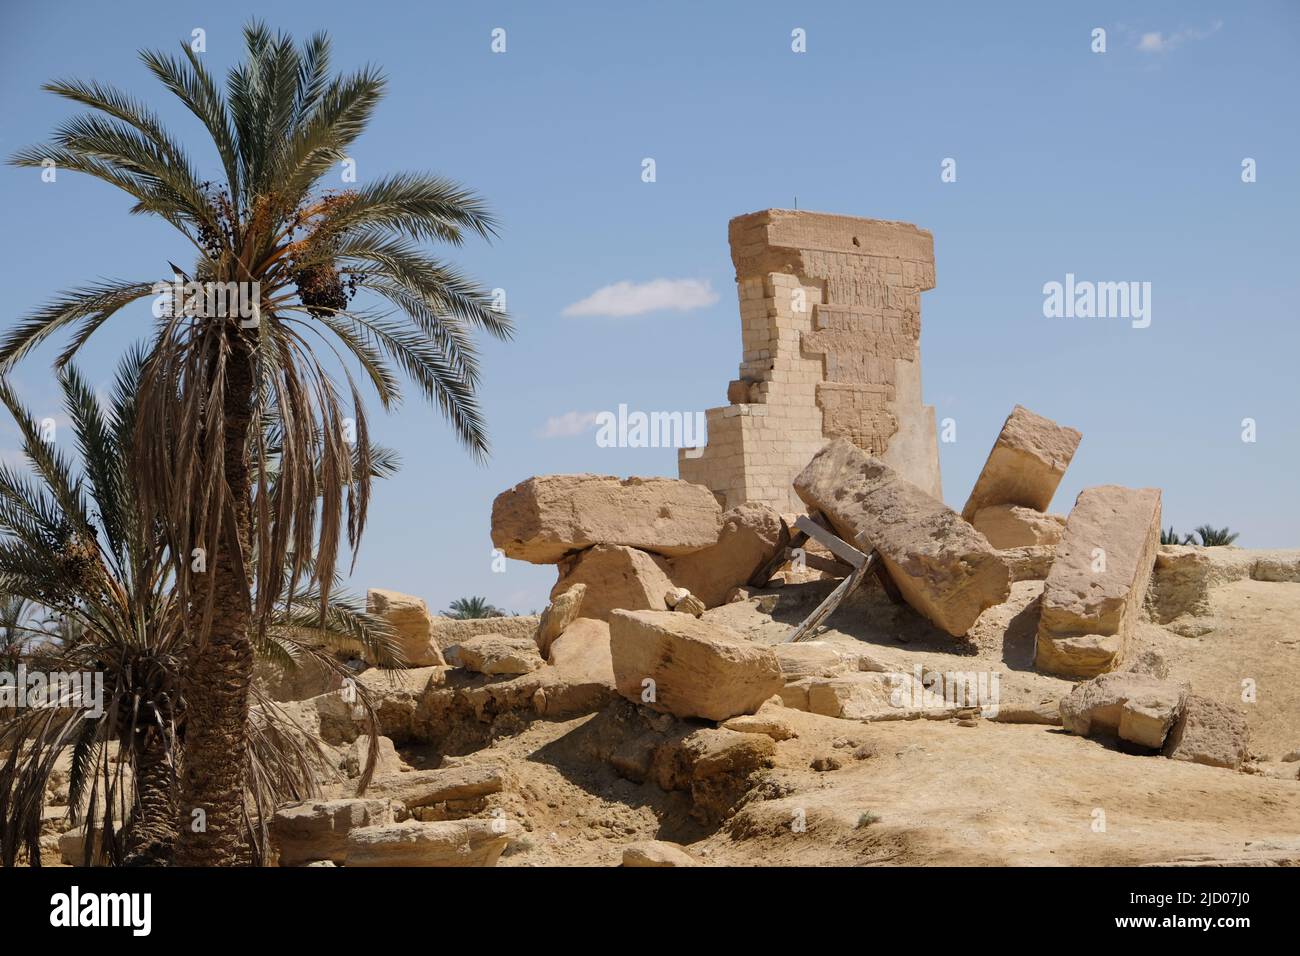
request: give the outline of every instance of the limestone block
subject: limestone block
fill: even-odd
[[[582,603],[585,597],[587,585],[579,583],[554,596],[551,603],[541,616],[535,636],[535,642],[542,657],[548,658],[552,643],[571,623],[581,615]]]
[[[674,586],[669,576],[670,566],[666,559],[630,547],[615,545],[598,545],[582,552],[560,566],[561,577],[551,592],[552,600],[580,583],[587,587],[582,603],[582,616],[608,621],[612,609],[639,610],[666,610],[665,594]]]
[[[718,721],[755,712],[767,699],[780,692],[784,682],[775,654],[770,648],[752,643],[730,629],[675,612],[637,611],[613,611],[610,620],[611,652],[616,688],[627,699],[679,717],[698,717]],[[642,699],[649,687],[654,700]]]
[[[348,836],[345,866],[352,867],[397,866],[432,867],[463,867],[494,866],[512,838],[516,838],[523,830],[517,822],[500,819],[473,819],[469,820],[430,822],[411,821],[381,826],[364,827],[352,831]]]
[[[1062,515],[1048,514],[1020,505],[991,505],[981,509],[975,515],[972,523],[988,540],[995,549],[1005,549],[1058,544],[1066,522]]]
[[[346,857],[348,834],[357,828],[392,823],[392,813],[388,800],[372,798],[308,802],[276,810],[270,824],[270,835],[279,852],[280,866],[293,866],[326,859],[340,864]]]
[[[1150,675],[1130,672],[1117,672],[1104,674],[1076,685],[1060,703],[1060,714],[1064,729],[1079,736],[1106,735],[1115,736],[1147,748],[1158,749],[1164,744],[1166,736],[1181,712],[1187,693],[1186,685],[1176,684]]]
[[[1089,677],[1114,669],[1122,659],[1128,637],[1141,610],[1159,546],[1161,492],[1156,488],[1132,489],[1112,485],[1091,487],[1081,492],[1071,512],[1043,591],[1035,664],[1039,668],[1062,676]]]
[[[556,563],[568,554],[600,544],[627,546],[668,556],[686,554],[715,544],[721,524],[721,507],[708,488],[680,480],[661,478],[626,478],[582,474],[578,475],[549,475],[530,478],[495,498],[492,511],[492,540],[507,556],[535,563]]]
[[[403,663],[411,667],[437,666],[444,665],[445,661],[434,637],[433,617],[423,599],[391,590],[379,589],[370,589],[367,594],[367,608],[370,613],[380,616],[393,628],[397,651]]]
[[[1062,426],[1017,404],[1007,419],[962,512],[962,517],[971,522],[980,510],[992,505],[1007,504],[1018,505],[1045,512],[1083,436],[1077,430]]]
[[[1169,732],[1163,751],[1166,757],[1212,766],[1239,769],[1249,754],[1249,730],[1246,718],[1239,710],[1207,697],[1192,694],[1187,697],[1180,717]]]

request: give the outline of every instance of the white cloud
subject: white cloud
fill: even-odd
[[[593,411],[584,412],[570,411],[561,415],[548,418],[545,424],[537,433],[540,438],[553,438],[572,437],[594,428],[596,424],[597,412]]]
[[[562,313],[567,316],[591,316],[624,317],[664,310],[685,311],[707,307],[717,302],[719,297],[708,280],[680,279],[656,279],[643,283],[623,281],[602,287],[587,297],[565,308]]]
[[[1180,30],[1166,36],[1161,31],[1148,32],[1141,34],[1137,43],[1137,48],[1140,52],[1156,54],[1168,53],[1189,40],[1199,40],[1207,38],[1219,30],[1223,25],[1223,21],[1214,21],[1208,30],[1200,30],[1192,28]]]

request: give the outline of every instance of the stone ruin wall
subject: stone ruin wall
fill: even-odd
[[[942,498],[934,410],[922,404],[920,364],[920,293],[935,285],[932,236],[911,224],[787,210],[765,210],[734,218],[728,226],[742,321],[743,358],[738,377],[728,386],[728,406],[707,410],[708,446],[679,452],[679,476],[722,495],[725,508],[756,500],[787,514],[804,510],[792,488],[793,478],[831,438],[846,437],[937,498]]]

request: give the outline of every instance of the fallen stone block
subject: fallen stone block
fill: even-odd
[[[772,649],[751,643],[732,630],[675,612],[613,611],[610,620],[611,653],[616,689],[627,699],[679,717],[698,717],[718,721],[756,711],[767,699],[780,692],[784,680]]]
[[[1056,544],[1063,533],[1065,518],[1060,515],[1045,513],[1017,505],[994,505],[983,508],[975,514],[972,523],[976,530],[983,534],[995,549],[1004,549]]]
[[[983,610],[1006,600],[1011,589],[1007,567],[983,536],[941,502],[903,479],[884,463],[870,457],[846,439],[837,439],[818,453],[795,480],[795,490],[804,502],[827,517],[838,535],[864,552],[877,550],[886,569],[907,602],[929,620],[953,636],[965,635]]]
[[[551,645],[575,619],[581,616],[582,605],[587,589],[587,584],[577,583],[553,597],[551,603],[541,616],[535,636],[535,642],[542,657],[549,659]]]
[[[519,824],[504,819],[427,822],[413,821],[355,829],[348,834],[345,866],[352,867],[405,866],[416,867],[473,867],[494,866],[512,838],[516,838],[521,831]]]
[[[444,666],[406,669],[372,668],[358,675],[340,691],[326,694],[298,704],[294,715],[296,720],[300,711],[303,725],[307,728],[307,719],[314,710],[316,728],[324,741],[333,744],[350,743],[360,734],[372,732],[360,700],[363,693],[368,696],[374,709],[380,735],[389,737],[398,744],[417,736],[416,729],[421,704],[429,688],[443,682],[447,670]]]
[[[1055,546],[1040,545],[1036,546],[1001,549],[997,553],[1007,567],[1012,583],[1027,580],[1045,580],[1055,559]]]
[[[1062,721],[1060,716],[1059,701],[1053,700],[1034,704],[1000,704],[993,715],[988,718],[997,723],[1023,724],[1061,725]]]
[[[1066,529],[1044,587],[1034,665],[1043,670],[1064,676],[1091,677],[1113,669],[1122,659],[1128,637],[1141,610],[1159,546],[1161,492],[1155,488],[1131,489],[1113,485],[1087,488],[1079,496],[1067,522]]]
[[[1080,736],[1110,735],[1156,751],[1162,747],[1169,731],[1181,713],[1188,691],[1186,685],[1172,683],[1146,674],[1114,671],[1076,685],[1059,704],[1063,729]]]
[[[721,506],[708,488],[681,480],[661,478],[626,478],[582,474],[538,476],[525,481],[495,498],[492,511],[492,542],[509,557],[541,564],[556,563],[569,554],[598,544],[619,545],[667,556],[687,554],[716,544],[721,526]]]
[[[424,601],[417,597],[383,589],[369,589],[367,596],[367,607],[369,612],[380,616],[393,628],[396,650],[401,662],[410,667],[437,666],[446,663],[434,638],[432,617]]]
[[[857,650],[850,646],[820,641],[805,641],[794,643],[784,643],[771,646],[786,682],[809,676],[828,677],[855,671],[887,672],[897,670],[894,666],[866,652]]]
[[[308,802],[276,810],[270,824],[270,835],[279,855],[279,866],[296,866],[318,861],[343,862],[346,856],[348,835],[355,829],[392,823],[393,813],[388,800],[371,797],[365,798]]]
[[[1074,429],[1062,426],[1017,404],[1005,422],[962,512],[964,520],[973,521],[978,511],[993,505],[1016,505],[1045,512],[1081,440],[1081,433]]]
[[[500,766],[466,765],[444,769],[416,770],[376,780],[367,791],[367,796],[401,802],[409,810],[452,801],[469,800],[500,792],[504,786],[504,776]]]
[[[1238,710],[1220,702],[1200,695],[1188,694],[1180,715],[1169,732],[1164,745],[1163,754],[1172,759],[1188,761],[1205,765],[1235,769],[1240,769],[1249,754],[1249,727],[1245,716]]]
[[[701,865],[679,845],[662,841],[642,841],[624,847],[622,854],[622,866],[627,867],[651,867],[655,868],[674,867],[693,867]]]
[[[671,609],[680,613],[687,613],[699,619],[706,609],[703,602],[684,588],[672,588],[665,596],[665,601]]]
[[[508,637],[498,634],[489,633],[472,638],[447,650],[447,656],[453,659],[458,665],[476,673],[494,676],[501,675],[514,676],[531,672],[545,664],[532,637]]]
[[[746,584],[754,573],[774,557],[783,540],[783,526],[781,516],[773,509],[756,501],[729,509],[722,517],[722,527],[716,542],[712,546],[675,559],[671,563],[671,577],[674,583],[688,590],[709,608],[726,603],[728,594],[735,588]]]
[[[561,577],[551,592],[553,598],[580,583],[587,588],[582,604],[583,617],[607,620],[614,609],[635,610],[666,610],[665,594],[674,586],[669,577],[669,566],[665,559],[634,548],[616,545],[596,545],[561,565]]]
[[[376,753],[373,770],[373,777],[378,778],[406,772],[411,769],[398,754],[390,737],[378,736],[376,744]],[[350,777],[359,777],[369,759],[371,740],[370,735],[362,734],[345,749],[342,769]]]
[[[777,713],[778,708],[773,708],[765,705],[754,715],[743,715],[731,718],[721,724],[722,728],[740,733],[753,734],[762,734],[778,742],[794,738],[798,735],[789,722]]]

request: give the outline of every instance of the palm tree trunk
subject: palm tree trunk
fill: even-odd
[[[206,638],[191,645],[183,685],[186,704],[184,753],[176,863],[183,866],[250,866],[252,858],[245,827],[244,792],[247,758],[247,725],[254,652],[248,635],[252,617],[250,581],[241,579],[231,550],[237,545],[228,537],[222,541],[215,565],[208,568],[213,594],[213,617]],[[225,396],[225,479],[233,500],[234,533],[247,570],[251,570],[251,483],[247,449],[252,416],[253,379],[250,348],[237,329],[232,332]],[[202,617],[201,601],[193,613]]]
[[[135,785],[138,803],[130,830],[131,836],[124,865],[144,866],[164,864],[172,858],[177,834],[176,825],[177,804],[175,783],[166,744],[158,733],[150,733],[148,739],[136,754],[134,763]]]

